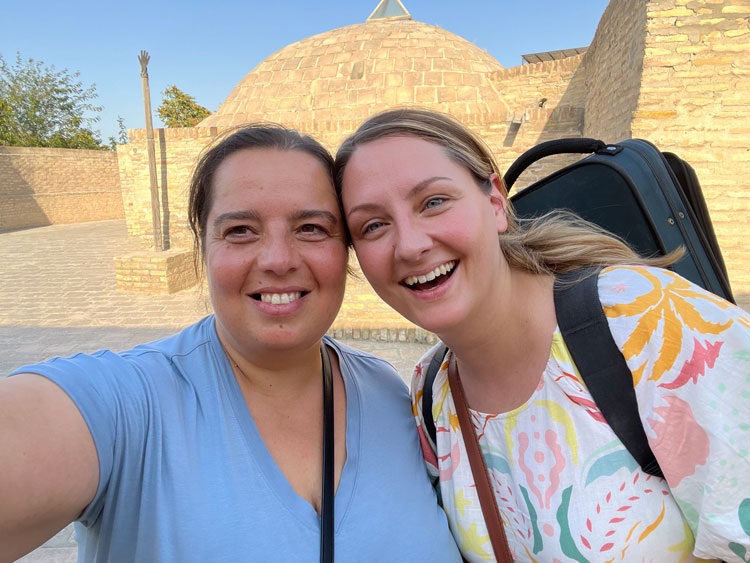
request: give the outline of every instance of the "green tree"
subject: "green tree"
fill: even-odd
[[[163,93],[164,96],[161,104],[157,109],[157,113],[164,124],[168,127],[192,127],[202,120],[211,115],[210,111],[196,102],[194,97],[183,92],[174,85],[170,85]]]
[[[25,60],[17,52],[15,64],[11,65],[0,55],[0,145],[11,146],[66,148],[104,149],[97,134],[89,127],[100,119],[97,114],[102,108],[91,103],[97,96],[95,85],[84,86],[79,79],[79,72],[70,73],[65,69],[59,71],[53,66],[44,66],[42,62],[30,58]],[[87,112],[94,116],[86,117]]]
[[[119,115],[117,119],[118,127],[118,132],[117,137],[113,136],[109,136],[108,142],[109,148],[114,151],[117,145],[127,144],[129,140],[127,135],[127,131],[125,126],[124,119]]]

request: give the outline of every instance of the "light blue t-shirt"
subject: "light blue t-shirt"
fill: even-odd
[[[120,353],[104,351],[24,367],[15,371],[37,373],[54,381],[71,397],[83,415],[94,438],[100,465],[100,481],[94,500],[84,511],[76,527],[80,562],[315,562],[319,560],[320,534],[319,516],[309,503],[297,495],[270,456],[247,407],[216,334],[213,315],[173,336]],[[339,359],[347,395],[346,460],[335,497],[335,558],[337,562],[455,562],[461,560],[425,471],[406,386],[387,362],[326,338],[326,342]]]

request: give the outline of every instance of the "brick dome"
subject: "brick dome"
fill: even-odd
[[[289,45],[271,55],[245,76],[229,95],[215,113],[200,123],[197,127],[217,127],[221,129],[253,120],[275,121],[289,126],[341,132],[353,129],[363,118],[375,112],[397,105],[439,105],[441,110],[471,121],[477,120],[505,119],[507,107],[491,84],[487,74],[503,68],[492,56],[466,40],[441,28],[407,19],[385,19],[372,20],[322,33]]]

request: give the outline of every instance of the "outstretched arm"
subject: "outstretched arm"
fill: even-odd
[[[99,470],[97,453],[89,430],[79,410],[65,392],[54,383],[41,376],[30,374],[20,374],[0,381],[0,562],[12,561],[34,549],[76,518],[92,500],[98,486]]]

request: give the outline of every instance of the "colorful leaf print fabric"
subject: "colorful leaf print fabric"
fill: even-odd
[[[559,331],[555,331],[550,357],[536,389],[527,402],[511,412],[496,414],[471,412],[515,561],[563,562],[655,561],[666,562],[711,560],[750,561],[750,315],[671,272],[653,267],[609,267],[599,275],[599,294],[613,335],[633,374],[640,415],[653,450],[667,481],[645,474],[605,422],[579,376]],[[433,415],[437,426],[437,456],[429,445],[422,423],[421,404],[423,378],[433,352],[429,351],[417,366],[412,384],[413,407],[419,424],[427,467],[439,481],[439,489],[454,535],[468,562],[493,560],[492,552],[447,382],[446,361],[434,381]]]

